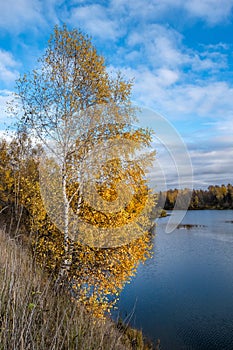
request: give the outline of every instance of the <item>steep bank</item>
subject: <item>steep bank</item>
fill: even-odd
[[[114,349],[118,350],[137,349],[151,349],[143,343],[142,332],[133,330],[129,331],[119,330],[111,320],[104,320],[93,318],[91,314],[86,313],[84,309],[64,294],[62,295],[54,291],[52,287],[52,283],[47,275],[35,266],[32,258],[26,249],[21,245],[17,245],[15,241],[2,232],[0,232],[0,247],[1,251],[0,260],[0,348],[2,350],[30,349],[49,350],[100,349],[107,350]]]

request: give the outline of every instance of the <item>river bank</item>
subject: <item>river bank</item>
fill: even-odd
[[[141,331],[129,327],[117,326],[110,318],[102,319],[94,318],[91,313],[87,313],[83,307],[78,303],[71,300],[70,296],[66,292],[60,293],[53,289],[52,277],[37,267],[27,248],[0,230],[0,247],[1,251],[0,260],[0,283],[1,287],[0,294],[0,350],[17,349],[29,349],[46,350],[54,349],[75,350],[79,349],[86,350],[94,349],[107,350],[111,349],[122,350],[130,350],[134,349],[143,350],[148,350],[152,349],[152,345],[146,342]]]

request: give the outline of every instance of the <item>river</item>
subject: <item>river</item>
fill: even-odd
[[[132,325],[143,330],[144,334],[154,341],[160,337],[162,350],[233,350],[233,210],[199,210],[197,211],[188,211],[181,224],[180,228],[169,234],[165,233],[165,227],[169,217],[158,219],[154,241],[154,256],[139,267],[136,275],[121,293],[118,305],[118,314]],[[174,211],[171,215],[177,215]]]

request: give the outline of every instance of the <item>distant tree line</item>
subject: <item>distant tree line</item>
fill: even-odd
[[[232,184],[217,186],[219,185],[213,185],[209,186],[207,190],[200,189],[192,191],[190,203],[188,208],[189,210],[202,209],[233,209],[233,186]],[[177,209],[186,209],[185,205],[187,196],[190,196],[190,189],[180,189],[182,190],[175,189],[171,189],[166,192],[158,192],[158,202],[157,207],[163,208],[166,210],[172,210],[177,202]]]

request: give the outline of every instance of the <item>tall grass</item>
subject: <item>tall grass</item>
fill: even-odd
[[[27,250],[18,244],[8,236],[0,231],[0,350],[72,350],[76,349],[85,350],[99,350],[104,349],[108,350],[149,349],[144,343],[141,333],[134,330],[125,332],[117,328],[115,324],[110,320],[95,319],[90,314],[86,313],[82,306],[72,301],[69,296],[64,293],[58,293],[53,289],[53,285],[48,276],[36,266]]]

